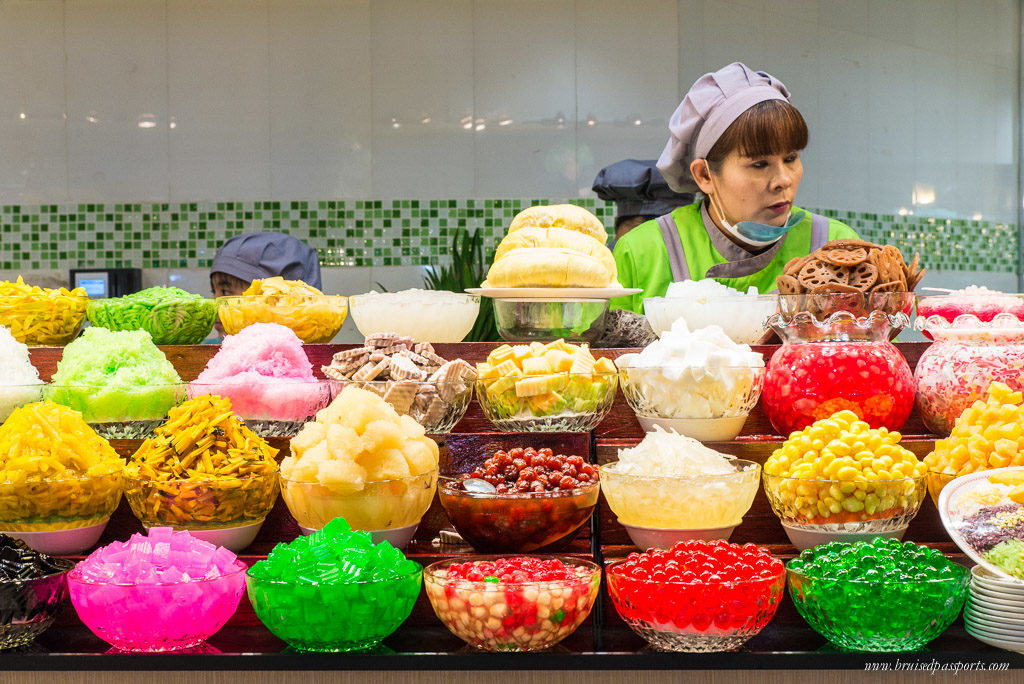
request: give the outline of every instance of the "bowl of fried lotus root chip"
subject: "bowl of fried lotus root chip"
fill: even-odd
[[[908,265],[897,247],[890,245],[883,246],[859,239],[832,240],[809,255],[792,259],[785,265],[783,275],[777,276],[777,286],[780,296],[780,313],[787,316],[806,311],[816,318],[823,319],[838,311],[847,311],[857,316],[865,316],[874,311],[882,311],[893,317],[901,313],[909,315],[914,301],[912,293],[926,272],[920,265],[920,259],[917,253]]]

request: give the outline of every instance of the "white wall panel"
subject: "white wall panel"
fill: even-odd
[[[475,171],[474,195],[485,197],[562,197],[575,195],[580,177],[576,156],[575,123],[577,119],[574,41],[566,38],[573,35],[575,13],[574,0],[475,0],[473,4],[474,167]]]
[[[658,157],[668,137],[667,121],[679,102],[678,75],[678,3],[673,0],[661,0],[643,3],[641,12],[634,6],[614,0],[581,0],[576,3],[575,42],[576,46],[577,120],[577,159],[579,170],[577,195],[592,197],[591,185],[598,171],[606,165],[628,158],[652,159]]]
[[[371,196],[371,36],[369,30],[370,0],[271,0],[269,7],[269,151],[271,198],[279,200]],[[254,66],[258,69],[258,57],[253,55]]]
[[[62,3],[13,0],[0,3],[0,151],[0,199],[4,204],[56,202],[67,200],[68,187],[65,114],[65,82],[64,9]]]
[[[117,198],[123,201],[161,201],[168,197],[168,150],[169,128],[167,65],[167,26],[164,0],[136,0],[128,4],[115,0],[98,0],[90,2],[70,2],[66,4],[65,39],[67,54],[67,133],[69,196],[70,201],[90,202],[99,197]]]
[[[625,157],[657,157],[667,136],[665,122],[687,88],[702,74],[736,60],[774,74],[790,87],[811,131],[801,203],[818,207],[886,213],[901,208],[940,215],[1016,220],[1019,111],[1017,99],[1020,5],[1010,0],[654,0],[638,6],[608,0],[256,0],[7,0],[0,9],[0,204],[83,202],[367,198],[586,197],[597,169]],[[912,206],[914,189],[935,191],[935,202]]]
[[[473,9],[471,0],[452,0],[425,3],[418,0],[379,0],[373,2],[371,32],[372,42],[373,197],[382,199],[405,198],[468,197],[473,195],[474,173],[474,132],[471,127],[474,113]]]
[[[170,139],[170,201],[220,199],[241,200],[270,197],[270,137],[268,0],[220,0],[213,2],[198,0],[168,0],[168,85],[171,122]]]

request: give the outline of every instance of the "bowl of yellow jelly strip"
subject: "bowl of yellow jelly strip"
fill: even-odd
[[[252,542],[276,500],[279,488],[276,450],[253,432],[233,413],[228,398],[202,394],[170,410],[166,423],[155,429],[155,436],[146,440],[132,456],[125,468],[125,496],[133,512],[146,528],[165,527],[188,531],[195,536],[236,551],[246,547]]]
[[[955,477],[985,470],[1024,465],[1024,395],[1001,382],[992,382],[983,397],[977,400],[958,417],[948,438],[936,440],[934,450],[923,459],[929,470],[928,488],[933,501],[937,503],[942,489]]]
[[[122,490],[122,474],[118,472],[95,475],[75,476],[66,470],[51,477],[35,478],[17,483],[6,482],[0,485],[0,531],[24,541],[37,551],[53,555],[77,554],[95,545],[105,529],[110,517],[120,501]]]
[[[92,430],[77,411],[49,402],[33,402],[15,409],[0,428],[0,531],[22,539],[35,549],[47,554],[69,554],[81,552],[95,544],[120,500],[122,489],[122,460],[106,441]]]
[[[0,324],[9,328],[16,340],[30,346],[63,346],[75,338],[80,330],[84,320],[89,299],[84,289],[46,289],[25,284],[20,276],[16,282],[0,281]]]
[[[851,411],[843,410],[792,434],[766,461],[762,476],[765,491],[773,510],[780,519],[791,542],[800,550],[830,541],[853,541],[881,536],[900,538],[919,510],[926,493],[926,465],[911,452],[900,445],[901,435],[883,428],[872,429]]]

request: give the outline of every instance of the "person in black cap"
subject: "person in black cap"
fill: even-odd
[[[627,159],[610,165],[602,169],[595,178],[592,188],[601,200],[616,202],[617,212],[615,227],[615,240],[619,239],[633,228],[647,221],[669,213],[678,207],[691,204],[695,197],[693,193],[678,193],[671,189],[656,166],[656,160],[641,160]]]
[[[319,258],[315,250],[296,238],[279,232],[261,232],[237,235],[224,242],[217,252],[212,262],[210,275],[211,287],[215,296],[239,295],[255,280],[281,275],[287,280],[300,280],[317,289],[322,289]]]

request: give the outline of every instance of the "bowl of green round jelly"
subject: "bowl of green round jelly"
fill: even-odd
[[[116,331],[145,330],[151,334],[154,343],[159,345],[182,344],[196,344],[202,342],[211,332],[217,313],[215,301],[175,287],[162,287],[158,286],[120,297],[90,300],[87,309],[87,316],[92,325]]]
[[[854,543],[831,542],[806,550],[787,564],[787,579],[791,597],[798,611],[813,629],[837,646],[854,651],[888,652],[917,650],[941,634],[957,617],[966,600],[970,574],[968,569],[945,558],[940,552],[908,542],[882,538]]]
[[[408,618],[419,595],[423,568],[386,542],[373,545],[368,532],[350,530],[344,519],[336,519],[322,530],[275,547],[267,559],[252,566],[246,576],[248,595],[257,616],[272,633],[296,650],[316,652],[345,652],[373,648],[390,635]]]

